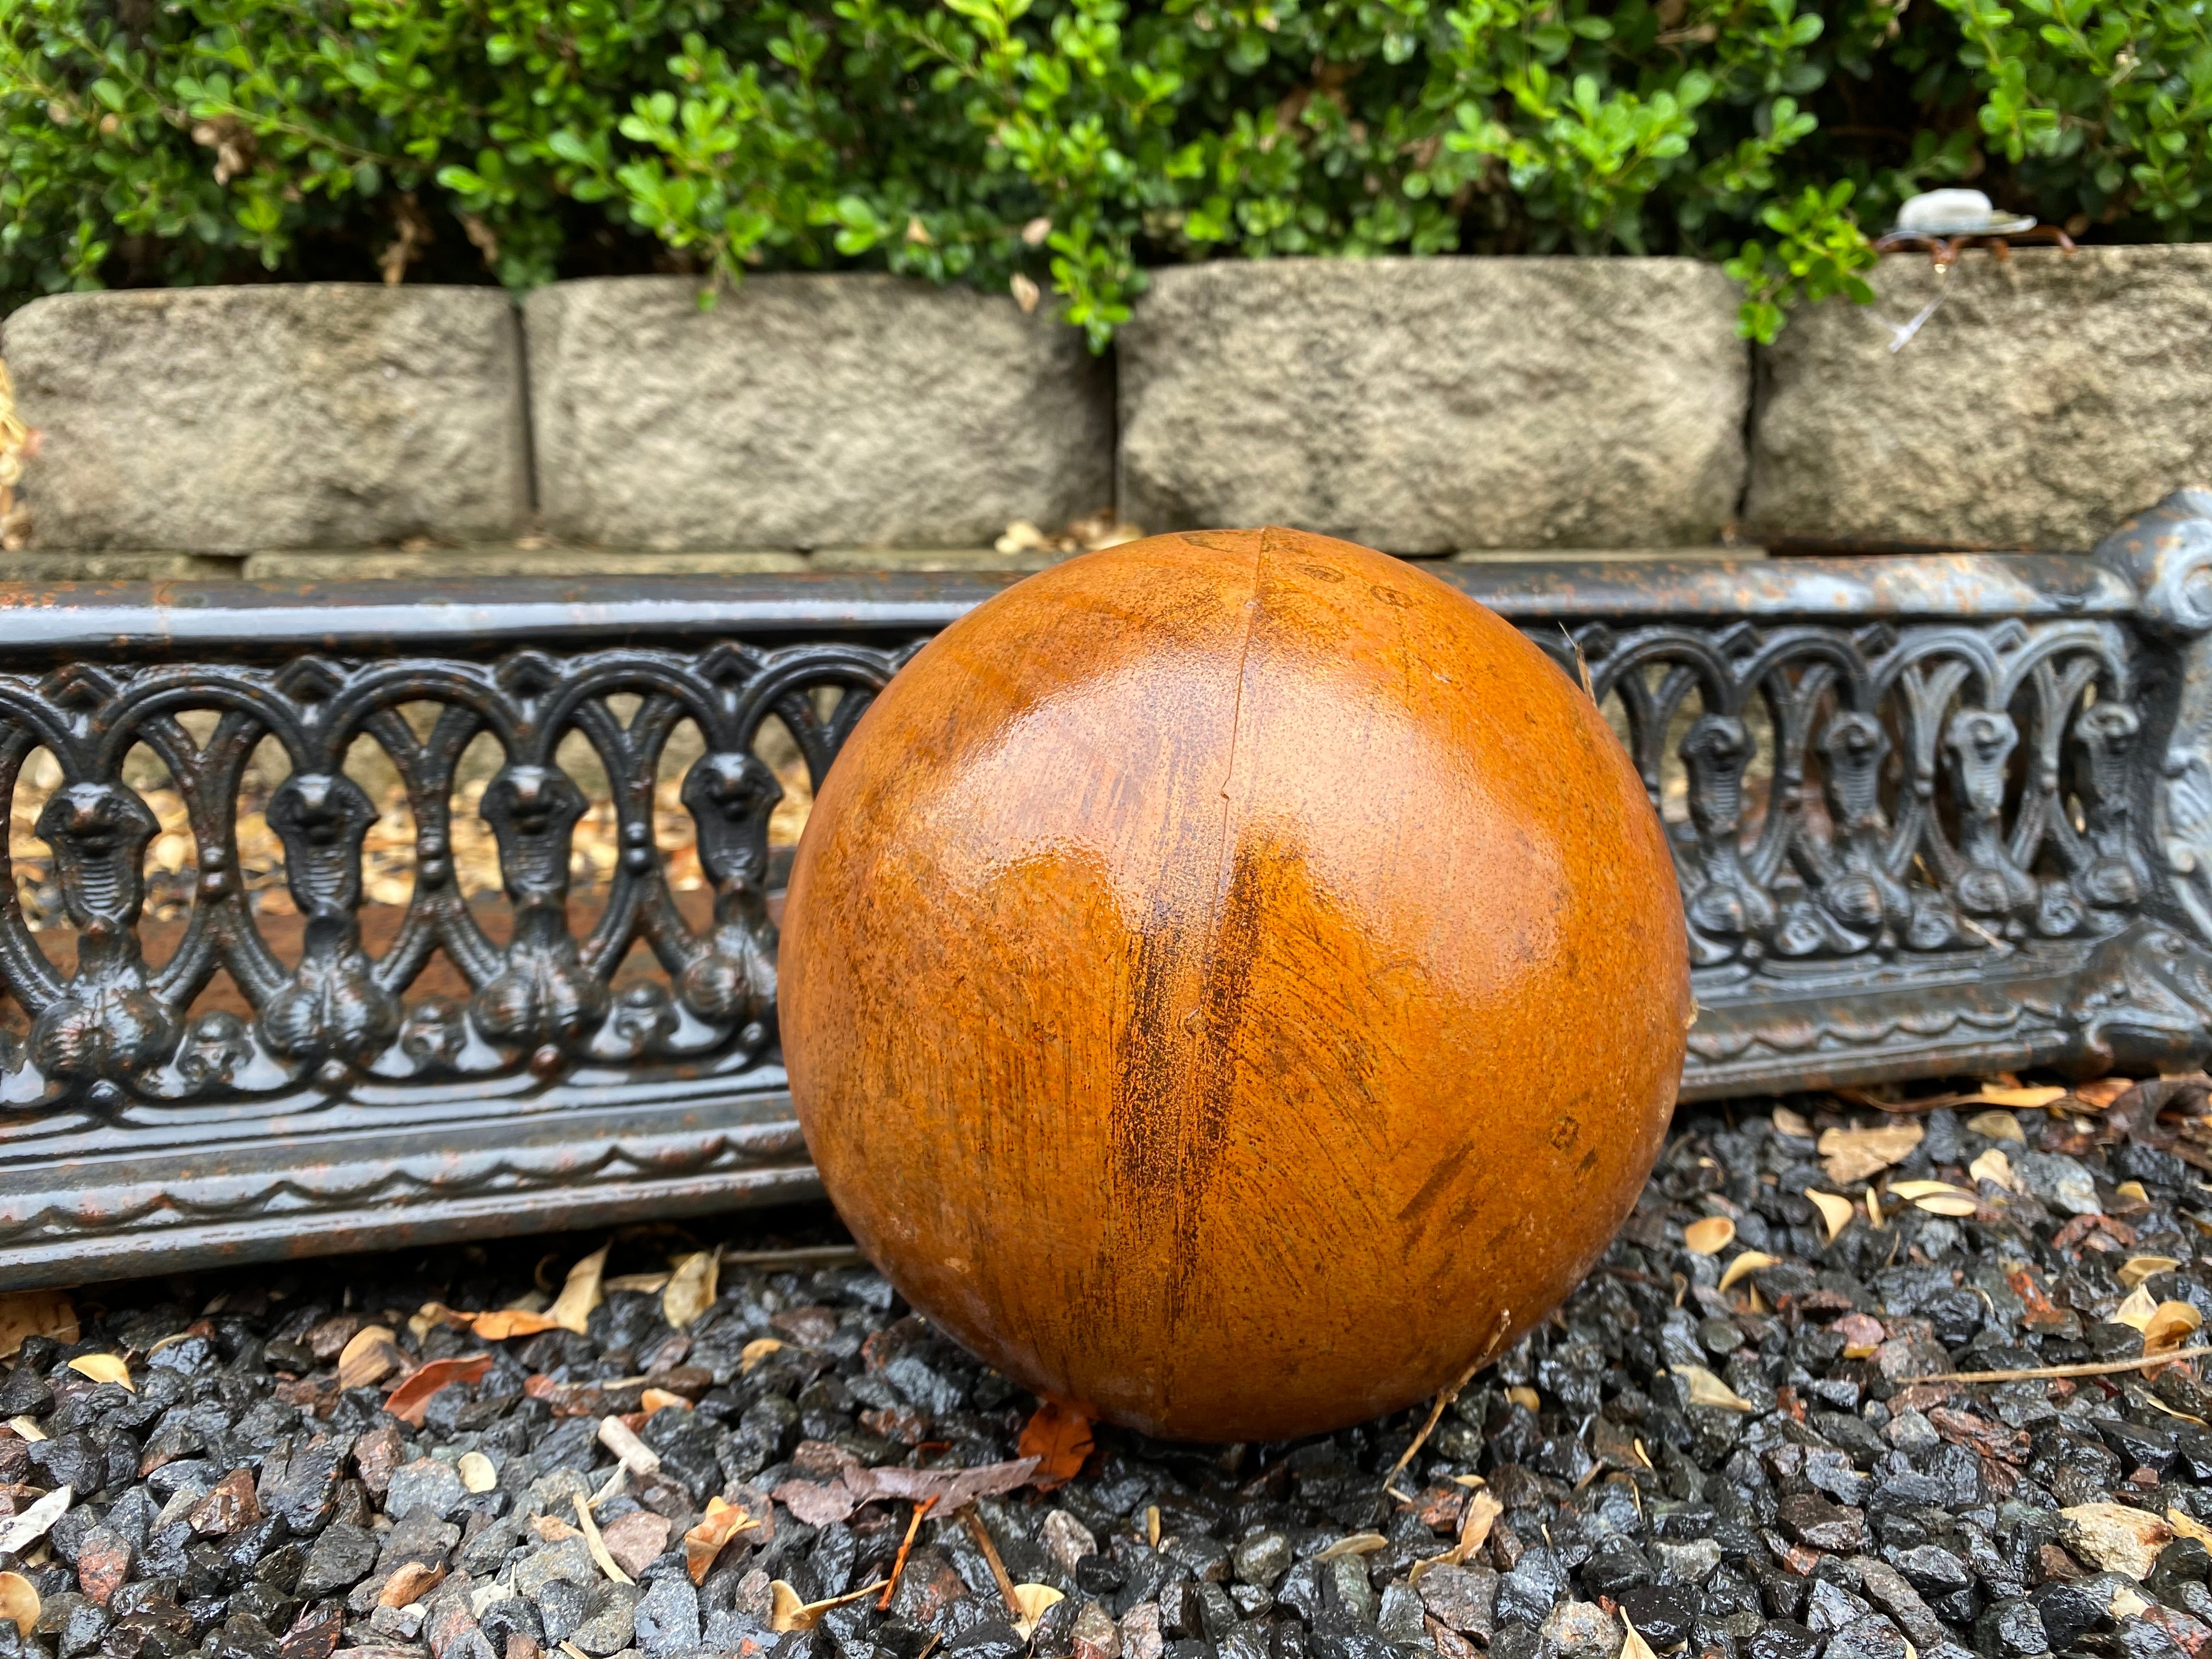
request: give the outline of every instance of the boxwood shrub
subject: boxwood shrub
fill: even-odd
[[[2092,240],[2189,239],[2212,224],[2212,44],[2200,0],[8,0],[0,6],[0,303],[70,288],[325,277],[500,282],[520,289],[561,276],[663,270],[732,281],[755,269],[865,267],[1060,297],[1066,317],[1103,343],[1154,265],[1224,256],[1667,252],[1721,260],[1745,284],[1744,331],[1771,338],[1790,303],[1843,290],[1863,298],[1869,239],[1912,191],[1963,182]]]

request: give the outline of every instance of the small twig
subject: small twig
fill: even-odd
[[[1015,1595],[1015,1587],[1000,1558],[987,1526],[972,1504],[963,1510],[962,1519],[984,1556],[1011,1616],[1018,1620],[1024,1616]]]
[[[1976,1372],[1955,1372],[1901,1379],[1904,1387],[1923,1382],[2002,1382],[2030,1380],[2119,1375],[2212,1354],[2212,1344],[2125,1360],[2012,1369]]]
[[[879,1612],[889,1609],[916,1537],[922,1519],[937,1501],[936,1495],[933,1495],[921,1500],[915,1505],[904,1537],[896,1553],[891,1570],[878,1606]]]
[[[1493,1337],[1452,1385],[1438,1392],[1425,1421],[1409,1445],[1393,1465],[1383,1484],[1386,1493],[1403,1498],[1393,1491],[1395,1479],[1412,1462],[1437,1426],[1443,1414],[1475,1376],[1495,1355],[1510,1321],[1510,1310],[1501,1310]]]
[[[720,1260],[725,1265],[756,1267],[791,1266],[830,1266],[863,1263],[866,1259],[856,1245],[829,1245],[745,1251],[723,1249]]]

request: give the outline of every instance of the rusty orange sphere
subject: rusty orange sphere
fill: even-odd
[[[1631,763],[1587,696],[1512,627],[1416,567],[1342,541],[1276,530],[1159,536],[1065,562],[994,597],[924,647],[859,721],[811,811],[791,880],[781,949],[781,1032],[793,1096],[824,1186],[863,1248],[921,1314],[1018,1382],[1111,1420],[1178,1439],[1276,1439],[1340,1426],[1424,1399],[1534,1325],[1586,1273],[1632,1205],[1657,1152],[1680,1077],[1690,1006],[1683,915],[1662,830]]]

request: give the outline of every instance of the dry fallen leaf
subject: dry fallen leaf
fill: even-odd
[[[456,1462],[455,1467],[465,1491],[471,1493],[483,1493],[495,1490],[498,1481],[497,1471],[488,1456],[479,1451],[472,1450],[462,1455]]]
[[[1690,1405],[1711,1407],[1734,1411],[1748,1412],[1755,1408],[1732,1389],[1720,1376],[1703,1366],[1680,1365],[1673,1368],[1674,1373],[1687,1382]]]
[[[1487,1491],[1476,1492],[1469,1499],[1455,1543],[1456,1563],[1462,1563],[1484,1547],[1495,1523],[1504,1512],[1503,1504]]]
[[[1417,1561],[1408,1574],[1408,1583],[1417,1586],[1429,1570],[1443,1565],[1461,1565],[1483,1548],[1495,1523],[1504,1512],[1502,1504],[1487,1491],[1476,1491],[1470,1496],[1462,1516],[1455,1547],[1440,1555]],[[1471,1481],[1478,1486],[1485,1484],[1481,1476],[1458,1476],[1454,1480],[1462,1483]]]
[[[2063,1087],[2056,1085],[2021,1087],[1994,1086],[1984,1084],[1979,1091],[1978,1100],[1990,1105],[2017,1109],[2031,1109],[2046,1107],[2065,1097],[2069,1091]]]
[[[1990,1147],[1975,1158],[1968,1167],[1968,1175],[1977,1182],[1989,1182],[2008,1190],[2017,1190],[2009,1159],[2001,1149]]]
[[[64,1291],[36,1289],[0,1294],[0,1358],[13,1358],[27,1337],[40,1335],[51,1337],[67,1346],[81,1340],[81,1329],[72,1301]]]
[[[2159,1304],[2142,1328],[2145,1355],[2171,1352],[2203,1326],[2203,1316],[2192,1304],[2174,1299]]]
[[[664,1270],[619,1275],[603,1280],[602,1291],[630,1291],[650,1295],[661,1293],[673,1277],[672,1270]]]
[[[35,1587],[19,1572],[0,1572],[0,1616],[15,1623],[21,1637],[28,1638],[41,1610],[41,1599]]]
[[[337,1376],[341,1390],[372,1385],[400,1364],[404,1357],[396,1344],[396,1334],[388,1327],[372,1325],[363,1327],[348,1341],[339,1355]]]
[[[404,1607],[421,1600],[446,1579],[448,1570],[442,1565],[433,1566],[419,1562],[405,1562],[386,1579],[378,1596],[378,1605],[389,1607]]]
[[[473,1332],[481,1340],[495,1341],[540,1334],[545,1331],[562,1328],[550,1314],[518,1309],[507,1309],[478,1314],[472,1321]]]
[[[1909,1201],[1922,1209],[1942,1215],[1954,1217],[1972,1216],[1980,1206],[1975,1194],[1946,1182],[1930,1180],[1912,1180],[1892,1183],[1888,1189],[1891,1195]]]
[[[1955,1189],[1948,1193],[1927,1195],[1914,1200],[1916,1207],[1939,1215],[1957,1218],[1971,1218],[1978,1212],[1980,1204],[1974,1195]]]
[[[560,1295],[547,1312],[557,1327],[578,1334],[586,1333],[587,1316],[603,1300],[602,1282],[604,1269],[610,1247],[605,1246],[584,1258],[570,1269]]]
[[[1656,1659],[1656,1655],[1625,1613],[1620,1616],[1625,1635],[1618,1659]]]
[[[639,1406],[641,1411],[647,1419],[661,1410],[670,1408],[691,1409],[693,1402],[683,1395],[657,1388],[647,1388],[641,1394]]]
[[[1687,1224],[1684,1229],[1684,1247],[1695,1255],[1714,1255],[1735,1239],[1736,1229],[1735,1222],[1726,1216],[1711,1216]]]
[[[779,1579],[771,1583],[771,1611],[770,1627],[773,1632],[784,1633],[811,1626],[801,1624],[807,1606],[789,1583]]]
[[[1757,1249],[1745,1249],[1731,1260],[1721,1275],[1717,1288],[1724,1292],[1747,1275],[1761,1268],[1780,1265],[1781,1258]]]
[[[439,1324],[463,1329],[470,1328],[474,1316],[452,1309],[433,1299],[423,1304],[408,1321],[409,1330],[419,1345],[427,1336],[429,1330]]]
[[[1091,1419],[1076,1408],[1049,1399],[1042,1403],[1024,1425],[1018,1443],[1018,1455],[1039,1459],[1036,1485],[1040,1491],[1050,1491],[1076,1478],[1094,1447]]]
[[[422,1426],[430,1398],[445,1387],[456,1382],[474,1383],[488,1371],[492,1363],[490,1354],[479,1354],[430,1360],[421,1366],[387,1396],[384,1408],[391,1415],[414,1426]]]
[[[1334,1542],[1311,1558],[1316,1563],[1322,1563],[1343,1558],[1369,1554],[1387,1547],[1389,1540],[1382,1534],[1370,1531],[1350,1534]]]
[[[2124,1093],[2135,1085],[2131,1080],[2122,1078],[2112,1077],[2101,1079],[2078,1085],[2072,1091],[2075,1101],[2085,1109],[2100,1111],[2109,1109]]]
[[[915,1501],[934,1498],[945,1515],[954,1514],[978,1497],[997,1495],[1019,1489],[1031,1483],[1037,1468],[1035,1459],[1025,1457],[964,1468],[909,1468],[897,1466],[844,1468],[839,1482],[856,1504],[889,1498]]]
[[[1778,1133],[1798,1139],[1812,1139],[1814,1132],[1810,1122],[1800,1114],[1788,1108],[1778,1107],[1771,1112],[1771,1120],[1774,1128]]]
[[[19,1414],[7,1419],[7,1427],[19,1437],[28,1443],[42,1442],[48,1438],[35,1419],[27,1414]]]
[[[1990,1139],[2000,1139],[2025,1144],[2025,1134],[2015,1117],[2008,1111],[1992,1110],[1978,1113],[1966,1121],[1964,1126],[1968,1131]]]
[[[1837,1185],[1848,1185],[1863,1180],[1904,1160],[1920,1144],[1926,1132],[1919,1121],[1907,1119],[1865,1128],[1832,1128],[1820,1135],[1817,1149],[1829,1179]]]
[[[703,1519],[683,1535],[687,1572],[695,1585],[702,1584],[724,1547],[740,1531],[760,1527],[744,1508],[730,1504],[718,1496],[709,1498]]]
[[[677,1267],[663,1296],[663,1318],[675,1330],[685,1329],[713,1305],[717,1295],[719,1258],[717,1251],[709,1249],[686,1256]]]
[[[1052,1587],[1033,1583],[1025,1583],[1014,1585],[1011,1598],[1020,1613],[1012,1625],[1018,1634],[1026,1640],[1034,1633],[1037,1623],[1048,1610],[1066,1598],[1063,1592]]]
[[[1534,1388],[1524,1385],[1508,1387],[1506,1393],[1508,1400],[1534,1413],[1540,1413],[1541,1408],[1540,1397]]]
[[[2145,1330],[2158,1305],[2155,1298],[2138,1282],[2130,1293],[2119,1304],[2112,1316],[2113,1322],[2128,1325],[2139,1331]]]
[[[1850,1224],[1856,1209],[1850,1200],[1840,1195],[1808,1188],[1803,1194],[1820,1213],[1826,1224],[1826,1242],[1832,1244]]]
[[[2212,1547],[2212,1528],[2207,1528],[2176,1508],[2168,1507],[2165,1517],[2175,1536],[2190,1539]]]
[[[2121,1201],[2112,1211],[2112,1214],[2123,1216],[2136,1213],[2150,1207],[2149,1197],[2141,1181],[2130,1180],[2119,1183],[2115,1189],[2115,1194]]]
[[[136,1392],[126,1362],[119,1356],[111,1353],[99,1353],[82,1356],[69,1362],[69,1368],[98,1382],[117,1384],[131,1392]]]
[[[746,1342],[740,1352],[740,1373],[749,1373],[774,1353],[782,1350],[786,1345],[777,1339],[763,1337]]]
[[[2116,1277],[2123,1286],[2132,1290],[2156,1274],[2174,1270],[2182,1265],[2177,1259],[2164,1255],[2142,1255],[2129,1257],[2117,1269]]]
[[[771,1631],[779,1633],[814,1629],[825,1613],[837,1607],[863,1599],[881,1590],[887,1581],[880,1581],[841,1595],[814,1603],[803,1603],[790,1583],[778,1579],[771,1583]]]

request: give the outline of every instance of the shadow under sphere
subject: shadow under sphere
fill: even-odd
[[[1010,1377],[1111,1420],[1181,1439],[1275,1439],[1334,1428],[1419,1401],[1531,1327],[1586,1273],[1632,1205],[1656,1154],[1678,1084],[1691,1006],[1679,889],[1657,818],[1628,759],[1587,696],[1510,625],[1415,567],[1345,542],[1275,529],[1160,536],[1066,562],[994,598],[926,647],[860,721],[811,812],[792,878],[781,951],[782,1040],[803,1128],[830,1194],[862,1246],[918,1310]]]

